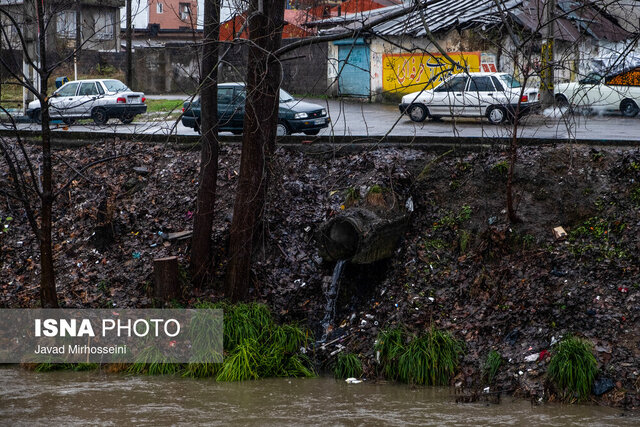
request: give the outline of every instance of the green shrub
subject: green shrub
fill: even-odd
[[[375,350],[379,353],[379,360],[385,377],[389,379],[397,379],[398,375],[398,359],[405,350],[406,333],[403,327],[390,328],[383,331],[378,335],[375,346]]]
[[[446,331],[431,329],[423,335],[412,340],[398,360],[398,378],[404,382],[421,385],[447,385],[456,372],[459,362],[459,358],[463,351],[462,344]]]
[[[362,363],[356,354],[349,353],[339,353],[333,369],[334,377],[343,379],[350,378],[358,378],[362,376],[363,370]]]
[[[381,332],[377,338],[376,349],[378,351],[383,372],[386,378],[421,385],[446,385],[454,375],[459,363],[459,358],[463,351],[462,343],[457,340],[448,332],[432,329],[407,343],[405,330],[400,327]]]
[[[219,381],[239,381],[251,379],[259,379],[257,369],[261,356],[259,352],[258,344],[256,340],[248,339],[236,346],[232,353],[226,358],[219,373],[216,378]]]
[[[130,365],[126,372],[131,374],[168,375],[175,374],[182,371],[184,367],[183,364],[177,363],[172,358],[165,355],[154,345],[150,345],[140,352],[136,357],[136,362]]]
[[[493,171],[499,175],[504,176],[508,175],[507,174],[509,169],[509,166],[508,161],[504,160],[497,163],[492,166],[492,171]]]
[[[500,354],[496,351],[492,350],[488,355],[484,365],[482,369],[482,377],[490,384],[492,383],[499,368],[502,363],[502,358]]]
[[[587,398],[591,390],[597,371],[597,363],[595,358],[592,353],[593,346],[589,341],[576,337],[569,336],[558,343],[549,365],[548,372],[549,376],[559,389],[561,394],[566,398],[574,394],[578,399],[583,400]]]

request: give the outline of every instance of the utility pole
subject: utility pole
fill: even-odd
[[[125,34],[126,42],[126,84],[130,89],[133,85],[132,56],[132,0],[126,0],[126,36]]]
[[[31,65],[27,59],[28,56],[34,64],[38,65],[38,31],[36,19],[36,10],[35,1],[24,1],[23,6],[24,10],[23,12],[24,20],[22,32],[24,37],[23,56],[23,68],[22,72],[25,80],[39,90],[39,80],[37,77],[37,72]],[[30,101],[34,100],[34,95],[25,87],[23,87],[23,111],[26,111],[27,106]]]
[[[543,107],[548,107],[554,105],[554,38],[554,16],[556,0],[544,0],[544,11],[543,15],[546,20],[545,29],[544,33],[545,37],[542,42],[541,59],[541,69],[540,73],[541,81],[540,92],[541,96],[540,100]]]
[[[74,58],[74,80],[78,80],[77,65],[77,58],[81,47],[82,39],[82,19],[81,4],[80,0],[76,0],[75,15],[75,46],[73,60]]]

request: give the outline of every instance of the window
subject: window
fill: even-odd
[[[504,87],[503,86],[498,79],[494,76],[492,76],[492,80],[495,86],[497,91],[504,91]]]
[[[179,5],[180,19],[183,21],[190,21],[191,14],[190,5],[189,3],[180,3]]]
[[[505,82],[507,87],[516,88],[521,87],[521,84],[510,75],[504,74],[506,75],[500,75],[500,78]]]
[[[118,80],[104,80],[103,83],[108,91],[111,92],[115,92],[115,93],[124,91],[128,90],[127,86]]]
[[[240,87],[242,88],[237,88],[235,89],[234,100],[235,103],[244,103],[246,98],[246,91],[244,87]]]
[[[598,75],[600,74],[594,73],[592,72],[587,75],[587,77],[581,80],[580,81],[581,84],[597,84],[602,80],[602,76]]]
[[[58,96],[64,96],[62,97],[71,96],[75,96],[77,88],[79,84],[80,83],[68,83],[63,86],[56,92]]]
[[[218,89],[218,93],[217,100],[218,104],[230,104],[232,100],[233,96],[233,88],[220,88]]]
[[[163,3],[159,2],[157,2],[157,14],[162,14],[163,12]]]
[[[455,77],[438,86],[434,91],[437,92],[461,92],[465,90],[467,80],[467,76],[458,76],[460,77]]]
[[[114,35],[114,11],[100,11],[94,14],[94,19],[95,25],[94,29],[97,38],[101,40],[108,40],[113,39]]]
[[[91,82],[84,82],[86,83],[82,83],[78,94],[80,96],[87,96],[98,95],[98,91],[97,91],[95,83]]]
[[[56,27],[57,32],[59,37],[66,38],[75,38],[76,32],[76,15],[75,11],[65,11],[57,14]]]
[[[287,92],[281,89],[280,88],[279,101],[282,102],[288,102],[294,100],[294,98]]]
[[[492,92],[495,90],[492,82],[490,76],[483,76],[481,77],[473,77],[471,81],[469,90],[473,92]]]

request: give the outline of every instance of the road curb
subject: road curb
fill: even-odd
[[[440,136],[348,136],[329,135],[313,137],[305,136],[288,136],[278,138],[278,145],[284,148],[294,148],[307,152],[316,152],[341,150],[356,151],[369,150],[378,145],[388,148],[410,148],[418,150],[451,149],[462,149],[472,151],[494,147],[507,147],[512,141],[512,137],[474,137]],[[107,132],[82,132],[53,130],[52,135],[52,144],[61,147],[72,147],[88,145],[106,141],[123,140],[154,144],[165,143],[188,149],[192,149],[200,145],[201,135],[130,134]],[[536,146],[565,144],[569,143],[590,146],[606,146],[635,147],[640,146],[640,141],[613,139],[574,139],[534,138],[518,138],[518,146]],[[18,130],[0,129],[0,137],[20,137],[36,144],[41,138],[41,132],[33,130]],[[218,137],[221,144],[240,144],[243,136],[222,135]]]

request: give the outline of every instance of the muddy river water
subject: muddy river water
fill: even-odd
[[[63,372],[37,373],[10,367],[0,369],[0,425],[86,425],[90,424],[119,425],[328,425],[543,425],[553,426],[578,425],[640,425],[640,415],[616,409],[579,405],[550,404],[534,406],[528,401],[503,398],[501,404],[476,403],[470,404],[456,404],[451,390],[446,388],[414,388],[400,384],[375,384],[371,383],[349,384],[329,378],[305,379],[278,379],[230,383],[169,377],[128,376],[95,372]]]

